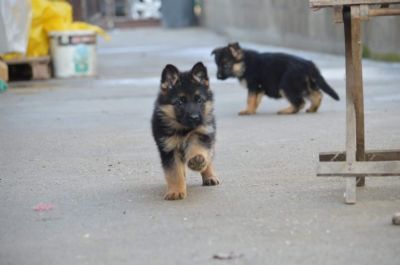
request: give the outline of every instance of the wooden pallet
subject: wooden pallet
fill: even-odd
[[[51,70],[50,63],[51,61],[49,56],[44,56],[42,57],[28,58],[14,59],[4,61],[7,63],[9,72],[9,81],[34,80],[45,80],[51,78]]]
[[[0,80],[2,80],[6,82],[8,82],[8,67],[6,63],[0,59]]]

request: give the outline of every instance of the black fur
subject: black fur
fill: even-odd
[[[339,96],[326,82],[313,62],[292,55],[281,53],[262,53],[252,50],[242,49],[238,43],[232,43],[225,47],[217,48],[211,53],[215,55],[215,61],[218,67],[217,78],[223,80],[231,77],[235,77],[242,81],[246,81],[248,89],[250,93],[263,93],[272,98],[281,98],[283,94],[293,106],[300,108],[304,103],[304,98],[310,95],[312,91],[322,90],[336,100],[339,100]],[[236,65],[236,70],[233,66]]]

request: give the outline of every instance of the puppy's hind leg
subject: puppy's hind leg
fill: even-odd
[[[288,94],[283,91],[281,91],[282,96],[286,98],[289,101],[290,105],[289,107],[282,109],[279,112],[278,110],[278,114],[285,114],[283,115],[291,114],[295,114],[297,113],[304,107],[305,103],[302,97],[293,95],[292,94]]]
[[[302,93],[303,90],[302,75],[300,75],[295,71],[287,71],[283,76],[279,86],[280,88],[280,93],[282,97],[286,98],[289,102],[290,106],[279,111],[278,110],[278,114],[294,114],[298,112],[303,108],[305,104]]]
[[[313,90],[312,89],[308,98],[311,104],[309,108],[305,111],[308,113],[313,113],[317,112],[320,106],[322,99],[323,94],[319,91]]]

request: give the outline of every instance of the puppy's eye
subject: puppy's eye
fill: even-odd
[[[195,102],[199,104],[203,103],[204,101],[202,97],[197,95],[194,97]]]
[[[180,97],[175,101],[175,105],[180,106],[184,104],[185,102],[186,104],[186,98],[184,97]]]

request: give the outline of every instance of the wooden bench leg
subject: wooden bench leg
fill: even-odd
[[[343,11],[344,28],[345,32],[346,66],[346,159],[348,163],[351,163],[358,160],[362,161],[365,157],[364,136],[364,121],[363,98],[362,73],[362,65],[361,58],[362,54],[361,31],[361,27],[360,10],[359,6],[352,6],[350,7],[345,7]],[[356,178],[346,178],[346,183],[345,202],[348,204],[354,204],[356,201],[356,185],[363,186],[365,177],[358,177]]]

